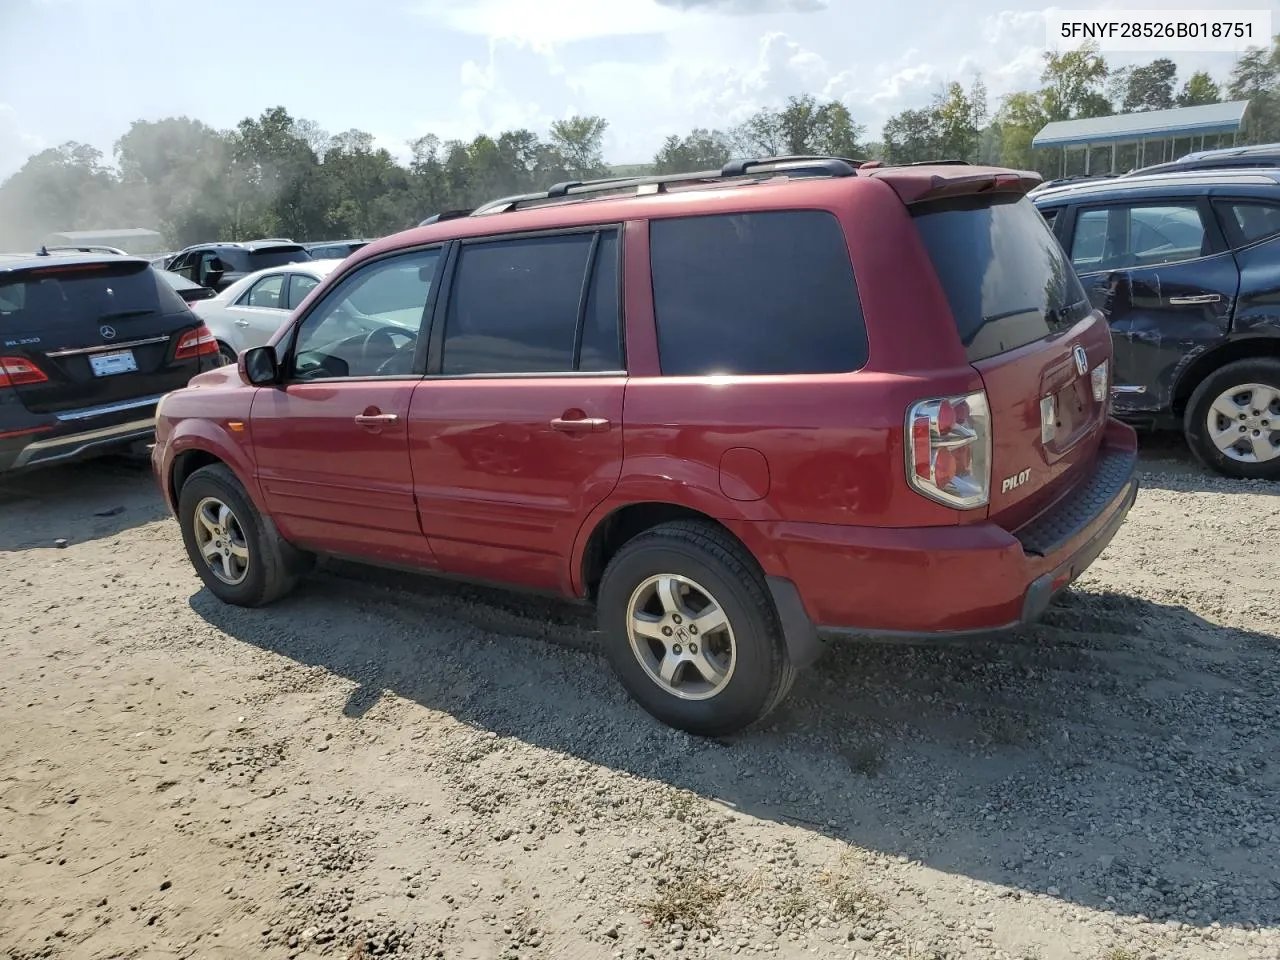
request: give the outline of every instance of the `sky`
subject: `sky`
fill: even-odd
[[[1044,6],[1007,0],[919,0],[912,4],[842,0],[228,0],[191,4],[162,0],[0,0],[0,180],[17,170],[30,154],[69,140],[89,142],[111,159],[112,145],[134,120],[187,115],[223,129],[278,104],[332,132],[362,128],[399,158],[407,156],[406,142],[429,132],[447,140],[524,127],[543,134],[554,120],[577,114],[599,114],[609,121],[604,154],[610,163],[648,162],[667,135],[701,127],[727,129],[761,108],[803,93],[842,100],[874,139],[887,117],[905,108],[923,106],[946,81],[968,84],[981,73],[994,108],[1003,94],[1037,86],[1045,43]],[[1230,0],[1074,1],[1071,9],[1186,9],[1243,4]],[[1199,68],[1225,80],[1234,54],[1174,54],[1182,79]],[[1254,0],[1248,5],[1269,9],[1280,28],[1280,0]],[[1145,62],[1155,55],[1113,55],[1111,63]]]

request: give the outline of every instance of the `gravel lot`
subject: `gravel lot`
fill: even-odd
[[[621,694],[593,647],[589,620],[573,608],[353,569],[327,569],[275,608],[252,612],[222,606],[201,589],[144,467],[113,460],[0,483],[0,949],[17,958],[329,957],[560,958],[714,957],[1015,958],[1280,957],[1277,777],[1280,489],[1207,477],[1174,445],[1146,451],[1143,493],[1117,541],[1044,624],[1016,635],[953,646],[841,645],[805,676],[769,729],[721,742],[700,741],[654,724]]]

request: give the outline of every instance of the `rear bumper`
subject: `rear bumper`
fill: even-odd
[[[1131,428],[1111,420],[1091,476],[1029,524],[1012,533],[990,522],[946,528],[902,529],[865,528],[807,524],[768,524],[784,569],[767,571],[782,617],[789,632],[866,635],[907,638],[960,636],[1014,627],[1039,619],[1054,597],[1078,578],[1111,542],[1137,497],[1136,438]],[[781,601],[789,588],[797,595],[788,602]]]
[[[0,433],[0,473],[63,463],[94,456],[149,441],[154,435],[156,405],[160,397],[147,397],[121,403],[64,412],[54,415],[33,415],[22,411],[23,423]]]

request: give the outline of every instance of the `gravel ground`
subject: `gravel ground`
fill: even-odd
[[[577,609],[350,568],[326,568],[289,599],[263,612],[223,607],[200,588],[144,468],[111,460],[0,483],[0,929],[8,959],[209,957],[606,958],[676,957],[1013,958],[1280,957],[1277,773],[1280,489],[1210,478],[1172,445],[1146,451],[1143,493],[1116,542],[1043,624],[1011,636],[944,646],[840,645],[806,675],[770,728],[724,741],[700,741],[657,725],[625,699],[594,650],[589,621]]]

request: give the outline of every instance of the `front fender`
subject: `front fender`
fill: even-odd
[[[247,436],[248,426],[247,421],[236,421],[244,424],[244,434],[234,434],[224,423],[200,419],[183,420],[175,424],[167,442],[165,483],[171,483],[173,468],[182,454],[198,451],[214,456],[226,464],[240,482],[257,510],[265,516],[265,501],[256,479],[256,473],[248,445],[243,438]]]

